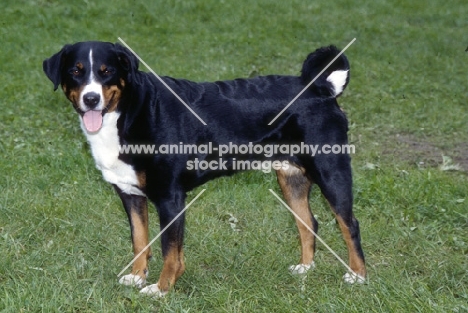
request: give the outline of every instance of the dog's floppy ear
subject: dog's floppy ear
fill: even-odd
[[[63,64],[63,59],[67,53],[68,49],[71,45],[65,45],[60,51],[49,58],[43,61],[43,69],[48,78],[53,82],[54,86],[54,90],[56,90],[61,82],[61,75]]]
[[[123,68],[127,73],[127,81],[130,83],[139,83],[138,74],[139,59],[129,50],[125,47],[117,43],[115,45],[115,50],[118,56],[120,62]]]

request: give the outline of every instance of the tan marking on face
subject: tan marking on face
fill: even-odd
[[[76,67],[80,70],[82,70],[84,67],[82,63],[80,62],[79,61],[76,65]]]
[[[120,100],[122,94],[122,90],[120,86],[114,85],[110,85],[112,86],[103,86],[103,92],[104,102],[108,113],[115,111]]]
[[[84,86],[80,86],[76,88],[69,89],[66,85],[63,85],[62,88],[66,96],[72,103],[75,108],[79,108],[79,103],[82,92],[84,88]]]

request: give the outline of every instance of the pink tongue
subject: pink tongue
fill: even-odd
[[[91,110],[86,112],[85,112],[83,116],[83,121],[86,129],[90,132],[96,132],[101,128],[102,124],[102,111]]]

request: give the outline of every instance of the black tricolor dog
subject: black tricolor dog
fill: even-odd
[[[138,59],[122,45],[100,42],[83,42],[64,46],[62,50],[43,62],[43,69],[56,88],[60,85],[80,117],[81,126],[89,142],[96,165],[102,172],[104,179],[114,186],[122,201],[130,222],[134,253],[138,255],[148,243],[148,224],[147,199],[153,202],[159,214],[161,230],[184,208],[187,192],[216,177],[235,173],[232,163],[236,160],[251,161],[260,159],[258,154],[232,153],[224,156],[228,167],[223,170],[187,169],[189,160],[209,161],[218,158],[206,153],[178,154],[123,154],[120,150],[121,145],[151,144],[157,147],[174,144],[205,144],[209,142],[214,146],[229,144],[269,145],[274,144],[347,145],[347,120],[336,100],[349,82],[349,63],[343,54],[269,127],[268,123],[340,52],[333,46],[321,48],[310,54],[305,61],[300,76],[270,76],[209,83],[199,83],[167,77],[162,78],[208,125],[204,125],[153,75],[138,70]],[[316,232],[319,225],[310,211],[309,196],[312,184],[317,184],[333,210],[348,248],[350,268],[355,272],[345,274],[344,279],[351,283],[364,281],[366,273],[358,223],[352,212],[352,176],[349,154],[301,154],[293,155],[277,153],[272,156],[260,156],[265,160],[287,161],[288,166],[276,168],[277,178],[287,203],[308,226]],[[164,295],[185,270],[183,251],[184,219],[183,214],[162,235],[163,268],[158,283],[141,289],[144,294]],[[314,266],[315,237],[303,224],[296,220],[301,242],[301,258],[298,264],[289,269],[294,273],[303,273]],[[144,287],[148,271],[147,264],[152,252],[148,249],[135,262],[131,273],[119,279],[122,284]]]

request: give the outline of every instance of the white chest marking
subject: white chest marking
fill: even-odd
[[[82,118],[80,118],[81,127],[86,136],[91,148],[92,153],[97,167],[102,173],[105,180],[110,183],[118,186],[124,193],[145,196],[145,194],[138,188],[139,182],[135,171],[132,166],[118,159],[119,153],[119,141],[117,123],[120,113],[112,112],[104,115],[101,129],[95,133],[91,133],[87,132],[83,124]]]

